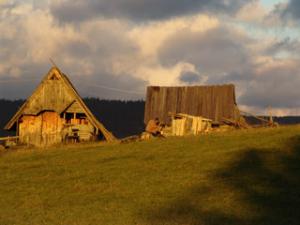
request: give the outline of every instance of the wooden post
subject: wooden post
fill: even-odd
[[[19,119],[17,119],[16,126],[16,136],[19,136]],[[16,139],[16,143],[20,142],[19,141],[19,139]]]
[[[42,145],[43,141],[43,121],[44,123],[43,119],[44,120],[43,116],[43,112],[40,116],[41,116],[41,128],[40,137],[41,139],[39,145]]]
[[[219,122],[218,119],[219,121],[218,117],[219,113],[219,109],[218,98],[216,101],[216,105],[214,118],[216,122]]]
[[[274,124],[272,113],[272,110],[270,106],[268,108],[269,120],[269,124],[272,125]]]

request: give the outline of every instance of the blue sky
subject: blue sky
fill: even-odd
[[[279,3],[283,3],[288,1],[284,0],[261,0],[262,4],[267,7],[270,8],[271,8],[275,5]]]

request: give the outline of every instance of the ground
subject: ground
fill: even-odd
[[[248,130],[214,134],[197,137],[175,138],[125,144],[82,146],[66,148],[55,148],[47,150],[20,150],[0,153],[0,225],[24,224],[41,224],[74,224],[149,225],[185,225],[264,224],[293,225],[300,224],[300,125],[280,128]]]

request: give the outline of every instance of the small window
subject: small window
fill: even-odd
[[[76,115],[76,119],[78,119],[78,123],[84,125],[88,124],[88,121],[86,115],[83,113],[77,113]]]
[[[72,113],[66,113],[65,116],[66,122],[67,124],[71,124],[73,117],[74,119],[74,114]]]
[[[58,80],[58,78],[56,74],[54,74],[48,79],[51,80]]]

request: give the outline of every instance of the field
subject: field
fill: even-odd
[[[197,137],[174,138],[118,145],[81,146],[64,149],[34,150],[23,150],[0,153],[0,225],[20,224],[25,225],[59,224],[70,225],[105,224],[112,225],[180,225],[222,225],[226,224],[241,225],[251,224],[256,225],[266,224],[291,225],[300,225],[300,125],[280,128],[239,131],[220,133]]]

